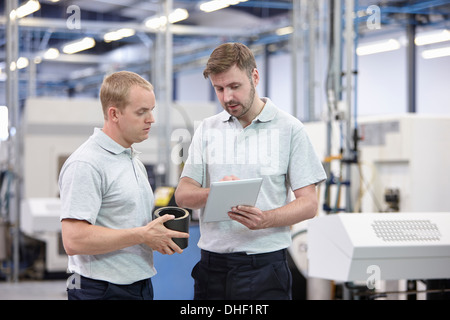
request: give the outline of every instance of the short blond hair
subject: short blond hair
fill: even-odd
[[[100,91],[100,99],[105,119],[107,119],[108,108],[112,106],[116,107],[121,110],[125,108],[129,102],[129,95],[130,89],[134,86],[138,86],[150,91],[154,91],[153,85],[136,73],[128,71],[119,71],[106,76],[103,81]]]

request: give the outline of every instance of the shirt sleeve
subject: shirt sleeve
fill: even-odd
[[[290,158],[288,172],[288,177],[292,190],[294,190],[313,184],[318,184],[326,179],[326,174],[322,164],[318,157],[310,140],[303,126],[294,126],[291,141],[291,145]]]
[[[182,173],[180,178],[188,177],[193,179],[202,185],[204,184],[204,170],[205,168],[203,158],[202,131],[203,122],[197,129],[194,134],[193,138],[188,151],[188,156],[184,165]]]
[[[94,225],[102,202],[102,183],[101,174],[89,164],[82,161],[74,161],[64,168],[61,174],[59,183],[60,185],[61,208],[62,210],[60,220],[67,218],[81,220],[85,220]]]

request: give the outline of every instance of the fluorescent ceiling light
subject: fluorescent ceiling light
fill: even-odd
[[[22,69],[27,67],[29,64],[29,60],[25,57],[20,57],[17,61],[16,65],[18,69]]]
[[[356,51],[357,55],[361,56],[363,55],[367,55],[384,52],[396,50],[400,48],[400,42],[394,39],[388,39],[390,40],[364,45],[359,46]]]
[[[279,28],[275,31],[278,36],[281,36],[293,33],[294,29],[292,26],[289,26],[285,27]]]
[[[189,13],[186,9],[178,8],[169,14],[169,22],[171,23],[175,23],[186,19],[189,17]],[[145,23],[146,27],[153,29],[157,29],[162,27],[166,25],[167,21],[167,20],[166,16],[162,16],[158,17],[152,17],[146,20]]]
[[[95,41],[93,38],[89,37],[85,37],[85,38],[76,41],[65,45],[63,49],[63,52],[67,54],[71,54],[85,50],[89,49],[95,46]]]
[[[4,69],[5,67],[5,63],[3,62],[4,63],[0,63],[0,81],[6,81],[7,76]]]
[[[199,9],[205,12],[211,12],[225,8],[229,6],[230,5],[228,1],[224,0],[213,0],[201,4]]]
[[[44,54],[44,59],[50,60],[58,58],[60,54],[59,50],[55,48],[49,48]]]
[[[425,50],[422,53],[422,57],[425,59],[440,58],[438,57],[450,56],[450,46],[448,47],[444,47],[435,49]]]
[[[40,56],[36,56],[33,60],[34,63],[36,64],[40,64],[42,61],[42,57]]]
[[[163,26],[165,26],[166,22],[166,17],[164,16],[160,16],[162,17],[156,17],[150,18],[145,21],[145,26],[151,29],[157,29]]]
[[[169,14],[169,21],[170,23],[174,23],[187,19],[189,16],[188,12],[186,9],[178,8],[173,11],[173,12]]]
[[[39,1],[35,0],[29,0],[29,1],[15,10],[15,16],[19,18],[22,18],[30,14],[39,10],[40,9],[40,5]]]
[[[135,34],[135,30],[130,28],[123,28],[116,31],[109,32],[104,35],[104,40],[105,42],[109,42],[119,40],[123,38],[132,36]]]
[[[0,141],[6,141],[8,138],[8,108],[5,106],[0,106]]]
[[[450,41],[450,31],[448,30],[439,30],[441,31],[426,33],[415,37],[415,44],[419,46],[424,45],[435,43],[443,42],[446,41]]]
[[[214,0],[206,2],[205,2],[201,4],[200,5],[199,9],[205,12],[212,12],[218,10],[223,9],[231,5],[235,5],[241,2],[245,2],[249,0]]]

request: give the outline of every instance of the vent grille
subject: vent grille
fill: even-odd
[[[439,241],[441,238],[441,234],[436,224],[433,223],[429,220],[377,220],[372,223],[372,227],[377,237],[385,241]]]

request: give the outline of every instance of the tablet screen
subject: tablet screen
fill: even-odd
[[[228,215],[228,213],[232,207],[239,205],[246,205],[255,206],[262,182],[263,178],[255,178],[253,179],[249,179],[215,182],[211,183],[210,191],[205,208],[203,219],[204,222],[223,221],[231,220]]]

